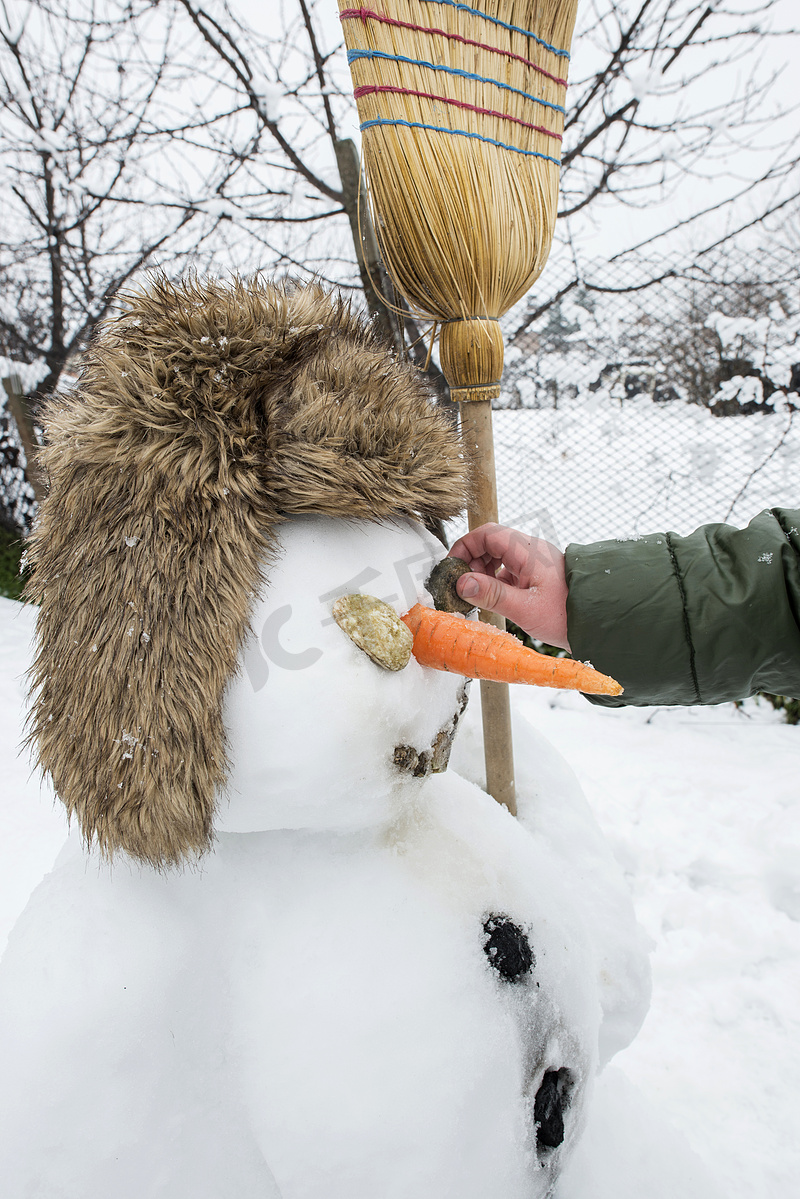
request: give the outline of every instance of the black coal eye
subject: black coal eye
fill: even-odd
[[[537,1148],[540,1150],[558,1147],[564,1141],[564,1121],[563,1114],[569,1104],[569,1095],[571,1088],[571,1078],[568,1069],[546,1071],[534,1101],[534,1118],[537,1128]]]
[[[487,938],[484,944],[484,951],[490,964],[505,979],[510,982],[515,982],[530,971],[536,961],[525,932],[506,915],[491,915],[484,921],[483,928]]]

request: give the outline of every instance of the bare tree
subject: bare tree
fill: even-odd
[[[245,145],[244,124],[238,132],[239,141],[227,150],[243,167],[226,193],[250,242],[259,246],[273,269],[321,278],[363,294],[365,305],[381,333],[400,352],[408,351],[420,366],[426,366],[442,403],[449,400],[447,385],[436,363],[431,363],[418,324],[394,293],[382,264],[375,235],[370,223],[358,152],[352,140],[341,137],[341,126],[354,112],[349,73],[339,39],[325,49],[319,4],[312,0],[293,0],[281,9],[281,22],[271,37],[259,36],[225,4],[204,7],[193,0],[179,0],[189,20],[217,60],[224,76],[251,111],[250,144]],[[268,193],[272,199],[267,211],[254,211],[253,198]]]
[[[759,234],[797,209],[800,198],[800,137],[797,132],[797,105],[778,102],[780,74],[788,69],[789,39],[798,47],[797,29],[779,24],[791,12],[784,0],[711,0],[699,6],[694,0],[585,0],[576,39],[577,52],[571,79],[561,178],[562,198],[559,229],[562,250],[574,260],[570,277],[538,295],[514,329],[519,334],[570,291],[586,287],[603,293],[603,280],[588,270],[584,255],[597,258],[597,236],[586,238],[586,229],[617,212],[615,225],[632,231],[627,240],[618,234],[610,262],[654,263],[651,272],[638,270],[634,290],[660,283],[671,271],[666,258],[699,260],[755,230]],[[646,208],[648,221],[637,220]]]
[[[768,26],[786,8],[782,0],[742,0],[728,4],[715,0],[699,5],[693,0],[587,0],[582,9],[566,127],[566,144],[562,162],[562,218],[576,215],[604,194],[631,208],[642,208],[674,195],[683,182],[726,178],[731,184],[711,201],[715,212],[733,205],[766,182],[784,178],[797,164],[797,138],[776,145],[770,135],[784,113],[767,103],[779,72],[763,60],[792,31]],[[769,157],[750,178],[742,178],[741,156],[752,155],[764,139],[773,141]],[[667,222],[653,237],[657,241],[676,229],[678,222]],[[683,220],[696,221],[705,211],[702,203]]]
[[[212,201],[235,168],[217,149],[226,121],[238,120],[237,105],[231,110],[214,88],[209,116],[202,108],[198,92],[212,92],[175,20],[176,10],[137,0],[44,0],[11,7],[7,0],[0,0],[0,176],[5,186],[0,253],[0,355],[22,363],[41,362],[39,387],[20,398],[15,414],[29,459],[36,443],[33,425],[35,398],[57,386],[70,359],[82,348],[97,322],[107,315],[117,294],[145,265],[183,260],[210,245],[227,213]]]

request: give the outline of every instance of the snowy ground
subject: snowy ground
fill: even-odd
[[[636,1042],[613,1061],[691,1142],[728,1199],[785,1199],[796,1195],[800,1163],[800,886],[800,728],[783,725],[772,710],[751,700],[741,712],[731,704],[705,709],[598,710],[577,696],[527,691],[517,701],[522,710],[572,765],[630,883],[639,919],[653,939],[653,997],[650,1012]]]
[[[589,1139],[602,1140],[615,1111],[627,1110],[627,1127],[613,1130],[619,1153],[627,1153],[642,1182],[637,1193],[650,1199],[705,1194],[668,1178],[675,1155],[662,1116],[688,1139],[727,1199],[791,1199],[796,1193],[800,1156],[797,1134],[800,1112],[800,813],[800,729],[784,726],[773,712],[750,702],[742,712],[728,706],[704,710],[598,710],[579,697],[527,691],[517,699],[520,712],[558,748],[573,768],[630,881],[639,917],[653,939],[654,992],[651,1011],[636,1042],[615,1060],[602,1083]],[[20,740],[21,678],[27,660],[30,615],[11,601],[0,600],[0,745],[4,766],[0,792],[0,945],[64,840],[64,819],[15,753]],[[611,1199],[620,1192],[594,1171],[590,1190],[577,1183],[565,1186],[564,1199]]]
[[[557,409],[497,411],[493,418],[500,512],[504,522],[563,545],[653,532],[667,528],[684,536],[705,522],[729,521],[742,527],[763,508],[777,505],[800,507],[800,418],[790,411],[715,419],[707,409],[678,402],[658,405],[645,396],[623,401],[602,394],[562,401]]]

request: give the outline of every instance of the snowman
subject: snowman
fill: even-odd
[[[434,604],[428,580],[446,550],[422,522],[451,517],[462,502],[466,478],[458,442],[410,368],[393,360],[346,309],[319,290],[156,282],[100,333],[76,395],[48,412],[50,490],[33,543],[34,596],[41,602],[31,721],[39,758],[76,823],[69,842],[19,920],[0,968],[2,1193],[16,1197],[279,1199],[537,1199],[554,1194],[560,1170],[578,1143],[598,1062],[632,1038],[646,1008],[646,968],[625,893],[577,789],[530,730],[522,730],[520,821],[446,763],[468,699],[465,678],[401,650],[408,610]],[[466,773],[474,735],[462,751]]]

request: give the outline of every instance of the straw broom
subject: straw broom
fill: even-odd
[[[474,498],[469,510],[470,528],[498,519],[490,404],[500,394],[504,340],[497,320],[530,289],[546,263],[554,230],[567,69],[578,0],[364,0],[362,7],[338,0],[361,125],[371,211],[385,264],[395,287],[416,314],[440,323],[440,362],[454,399],[459,402],[465,448],[476,463]],[[515,812],[508,685],[481,683],[488,791]],[[484,612],[481,618],[503,627],[503,619]]]

